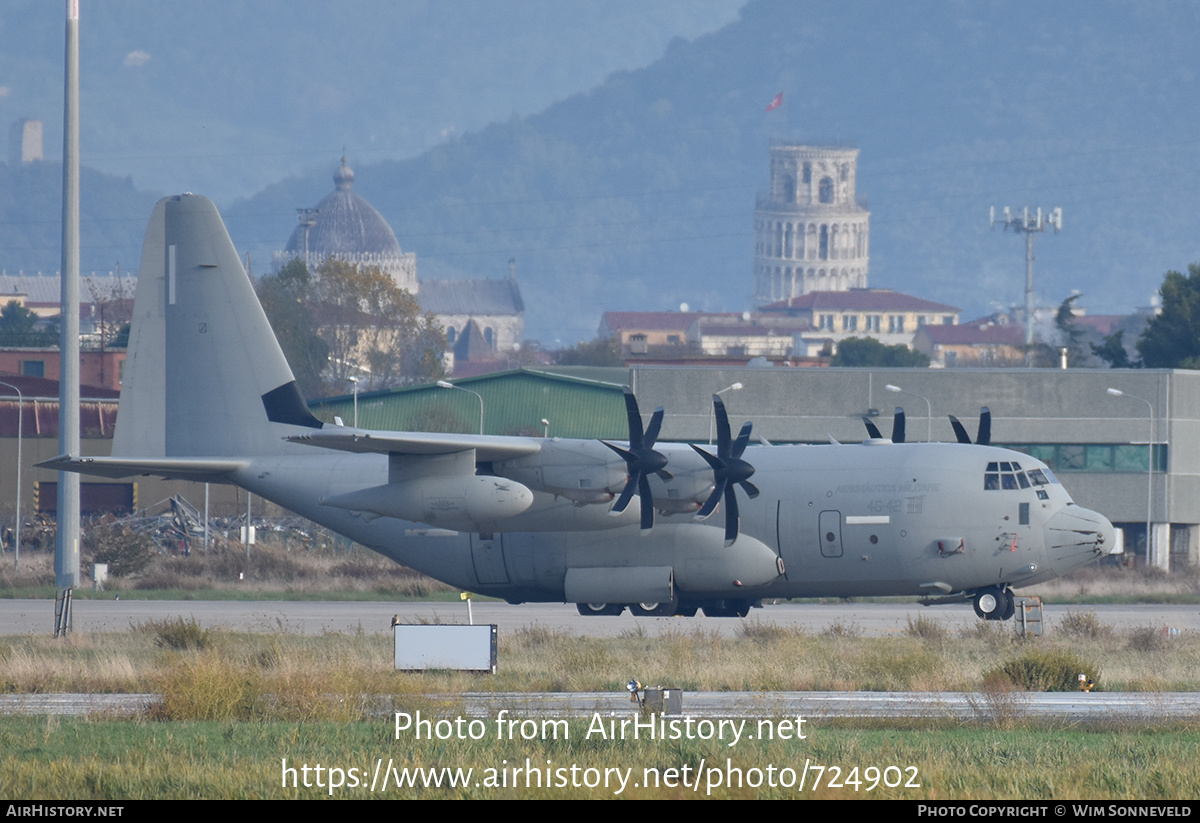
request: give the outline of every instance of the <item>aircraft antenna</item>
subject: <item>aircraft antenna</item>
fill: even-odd
[[[1023,232],[1026,237],[1026,285],[1025,290],[1026,366],[1032,365],[1034,312],[1033,301],[1033,288],[1034,234],[1044,232],[1048,226],[1058,233],[1062,228],[1062,209],[1058,206],[1044,215],[1040,206],[1032,214],[1027,206],[1019,214],[1014,214],[1009,207],[1004,207],[1002,218],[997,218],[995,207],[990,210],[990,221],[992,228],[999,222],[1007,229],[1017,232]]]

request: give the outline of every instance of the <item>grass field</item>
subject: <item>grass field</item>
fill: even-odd
[[[452,673],[404,674],[393,672],[391,638],[364,634],[299,635],[285,629],[259,634],[210,629],[183,620],[147,622],[125,632],[47,636],[0,636],[0,692],[153,692],[163,700],[142,718],[0,717],[0,796],[10,799],[265,798],[334,796],[359,798],[856,797],[920,799],[1174,799],[1200,796],[1200,724],[1191,719],[1165,725],[1088,726],[1036,723],[1023,716],[1012,689],[1070,685],[1078,669],[1094,676],[1101,691],[1200,691],[1200,637],[1167,637],[1158,626],[1107,626],[1082,605],[1039,641],[1018,641],[1007,627],[982,622],[954,635],[934,621],[916,618],[902,637],[864,638],[853,624],[838,622],[811,633],[747,619],[733,639],[699,629],[675,628],[658,635],[635,628],[614,639],[582,638],[537,625],[500,635],[500,673],[491,678]],[[429,696],[474,691],[621,691],[629,676],[690,691],[870,690],[980,691],[996,710],[987,721],[823,721],[808,726],[805,740],[610,740],[588,734],[588,721],[573,721],[559,734],[523,739],[396,739],[392,719],[373,716],[373,694],[428,716],[454,716],[456,709]],[[348,598],[453,598],[451,590],[366,552],[304,553],[266,545],[246,559],[239,547],[227,545],[205,558],[155,557],[139,572],[111,582],[125,597]],[[1196,602],[1197,587],[1191,578],[1099,568],[1080,573],[1042,592],[1056,602]],[[52,586],[47,555],[23,557],[21,575],[0,569],[0,597]]]
[[[745,741],[734,747],[715,741],[679,740],[605,741],[587,737],[587,721],[574,722],[554,740],[396,741],[391,722],[213,721],[174,722],[8,718],[0,721],[0,792],[9,800],[59,798],[113,800],[148,798],[495,798],[793,798],[992,799],[1175,799],[1200,797],[1200,732],[1193,728],[1090,730],[1020,726],[1008,729],[937,725],[858,728],[833,726],[809,728],[806,739],[783,742]],[[434,775],[442,787],[421,785]],[[380,772],[390,776],[385,788],[377,778]]]

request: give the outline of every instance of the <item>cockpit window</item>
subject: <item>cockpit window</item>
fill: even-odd
[[[1021,469],[1018,462],[991,462],[987,464],[985,472],[984,490],[1008,490],[1025,489],[1057,482],[1048,470],[1032,469],[1027,473]]]

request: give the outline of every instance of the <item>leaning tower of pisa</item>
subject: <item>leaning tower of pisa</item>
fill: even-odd
[[[770,147],[770,190],[758,193],[755,216],[754,301],[759,306],[816,291],[841,291],[868,286],[869,234],[869,211],[856,200],[855,184],[858,150],[853,148],[808,146],[775,141]]]

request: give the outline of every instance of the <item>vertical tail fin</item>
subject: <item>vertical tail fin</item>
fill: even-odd
[[[295,432],[294,426],[318,428],[322,425],[311,416],[296,387],[294,378],[214,204],[205,197],[186,194],[161,199],[153,211],[144,241],[113,451],[113,456],[250,456],[280,452],[283,436]]]

